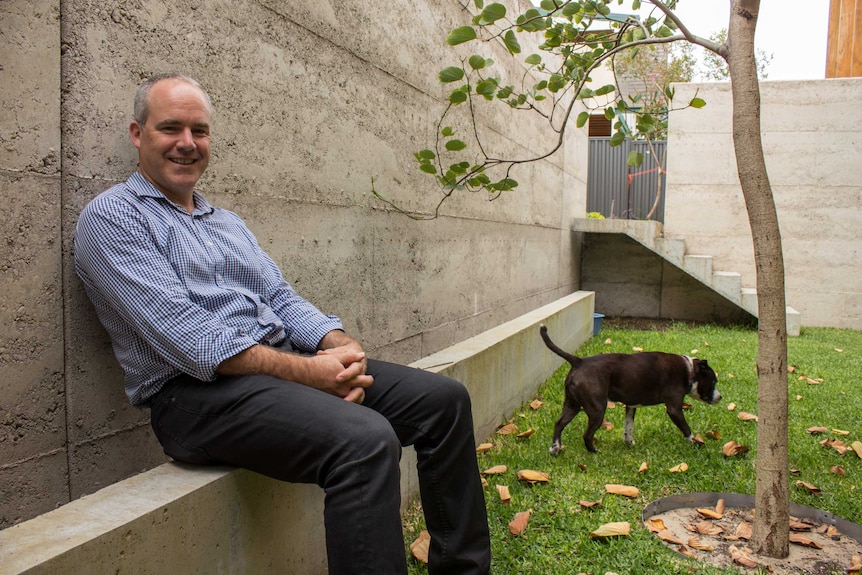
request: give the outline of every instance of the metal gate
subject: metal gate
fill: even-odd
[[[658,165],[665,166],[666,141],[654,141],[651,146],[660,161],[655,160],[647,142],[642,140],[626,140],[618,147],[611,147],[607,137],[591,137],[589,153],[587,212],[597,212],[608,218],[635,219],[645,219],[654,205],[660,175],[661,187],[661,195],[655,212],[650,219],[662,222],[664,217],[666,176]],[[628,155],[634,150],[644,154],[643,164],[636,168],[630,168],[626,163]]]

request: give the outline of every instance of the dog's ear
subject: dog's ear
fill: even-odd
[[[698,369],[702,371],[709,369],[711,368],[708,364],[707,360],[703,359],[699,359],[698,362]]]

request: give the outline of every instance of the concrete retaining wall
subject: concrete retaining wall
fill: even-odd
[[[270,574],[317,575],[326,573],[322,491],[316,486],[285,484],[245,470],[168,463],[134,476],[40,516],[0,531],[0,575],[131,572],[141,575],[160,575],[177,573]],[[546,348],[538,335],[538,324],[546,323],[563,349],[575,350],[592,335],[593,293],[578,292],[418,361],[412,365],[458,378],[468,386],[472,398],[477,440],[487,437],[504,418],[531,396],[560,365],[560,359]],[[405,502],[418,491],[413,450],[405,450],[402,465],[402,495]],[[530,440],[550,442],[552,430],[546,429]]]
[[[120,369],[73,271],[70,244],[77,216],[87,201],[136,169],[136,152],[127,137],[134,89],[143,77],[172,70],[197,77],[209,92],[214,104],[212,160],[200,187],[212,203],[238,211],[282,268],[288,281],[322,309],[338,315],[375,357],[408,363],[578,290],[579,242],[569,223],[584,210],[587,142],[583,131],[570,130],[562,154],[514,173],[523,190],[490,203],[474,196],[454,198],[436,221],[419,223],[392,212],[370,194],[372,176],[377,189],[408,209],[431,210],[440,198],[438,189],[416,169],[412,153],[432,144],[445,93],[436,79],[439,69],[476,50],[505,67],[512,61],[498,43],[453,50],[444,44],[446,33],[472,17],[459,1],[365,2],[277,0],[7,0],[0,3],[0,182],[3,192],[0,333],[0,530],[166,461],[150,431],[147,413],[131,408],[123,394]],[[493,154],[523,157],[551,147],[541,139],[520,137],[534,126],[525,117],[509,118],[504,104],[482,113],[479,128],[496,142]]]
[[[862,98],[862,78],[796,82],[762,82],[760,86],[762,105],[762,132],[766,163],[778,213],[784,251],[787,303],[799,311],[805,325],[862,329],[862,185],[862,109],[848,104]],[[726,83],[676,85],[676,100],[686,102],[696,94],[707,102],[706,108],[673,111],[669,120],[667,190],[664,237],[684,239],[688,253],[713,255],[713,268],[741,272],[743,286],[755,286],[754,256],[748,217],[738,180],[732,137],[732,107],[730,85]]]

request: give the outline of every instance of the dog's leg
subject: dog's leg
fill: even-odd
[[[624,439],[627,444],[631,446],[635,445],[634,444],[633,433],[633,428],[635,415],[636,411],[636,407],[626,406],[625,420]]]
[[[580,404],[571,399],[567,393],[560,418],[555,422],[554,433],[551,447],[549,449],[549,453],[554,456],[558,456],[562,450],[561,435],[564,429],[579,412],[581,408]]]
[[[682,406],[666,404],[666,411],[668,415],[684,436],[687,439],[691,442],[693,438],[691,430],[683,414]]]
[[[587,412],[589,419],[587,428],[583,436],[585,446],[588,451],[595,453],[597,451],[594,445],[594,436],[597,431],[602,425],[604,421],[604,410],[593,411],[589,411],[585,408]]]

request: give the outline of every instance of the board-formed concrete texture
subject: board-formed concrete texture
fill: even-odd
[[[0,357],[0,530],[167,461],[149,428],[148,413],[131,407],[123,394],[122,375],[74,271],[71,247],[77,215],[91,198],[136,170],[137,154],[128,137],[134,89],[145,76],[174,71],[196,77],[210,93],[214,105],[212,159],[199,188],[212,203],[239,212],[297,290],[327,312],[337,314],[374,357],[409,363],[578,290],[579,239],[569,224],[584,213],[587,137],[583,130],[570,130],[560,154],[512,173],[522,187],[492,202],[483,196],[457,194],[435,221],[415,222],[393,211],[371,194],[372,185],[406,209],[431,211],[441,196],[432,179],[419,173],[412,153],[433,145],[437,119],[445,107],[447,90],[437,80],[439,70],[476,51],[495,60],[497,69],[514,68],[520,78],[524,69],[498,42],[451,48],[444,41],[450,29],[469,22],[472,15],[457,2],[308,2],[297,0],[117,0],[50,0],[6,0],[0,3],[0,182],[6,202],[0,229],[3,245]],[[536,134],[536,119],[511,117],[508,106],[485,106],[478,119],[494,154],[522,157],[543,153],[551,146]],[[460,112],[450,123],[465,140],[470,134]]]
[[[316,486],[282,483],[246,470],[167,463],[92,493],[50,512],[0,531],[0,575],[132,572],[141,575],[191,573],[324,575],[326,570],[323,518],[323,492]],[[560,358],[547,349],[539,336],[539,324],[546,323],[560,346],[573,351],[592,336],[594,293],[580,291],[414,362],[413,366],[463,380],[471,395],[477,442],[488,436],[561,365]],[[405,506],[418,492],[415,451],[405,450],[401,461],[402,501]],[[550,428],[538,434],[550,438]]]
[[[862,109],[846,104],[862,99],[862,77],[811,81],[768,81],[760,82],[763,143],[767,168],[779,219],[785,264],[787,303],[800,313],[804,325],[862,329],[862,199]],[[739,272],[743,287],[756,287],[753,248],[748,217],[738,179],[732,137],[732,103],[729,83],[677,84],[675,98],[685,103],[696,94],[708,103],[704,108],[672,111],[669,122],[667,190],[664,237],[683,239],[688,253],[712,255],[714,268]]]

